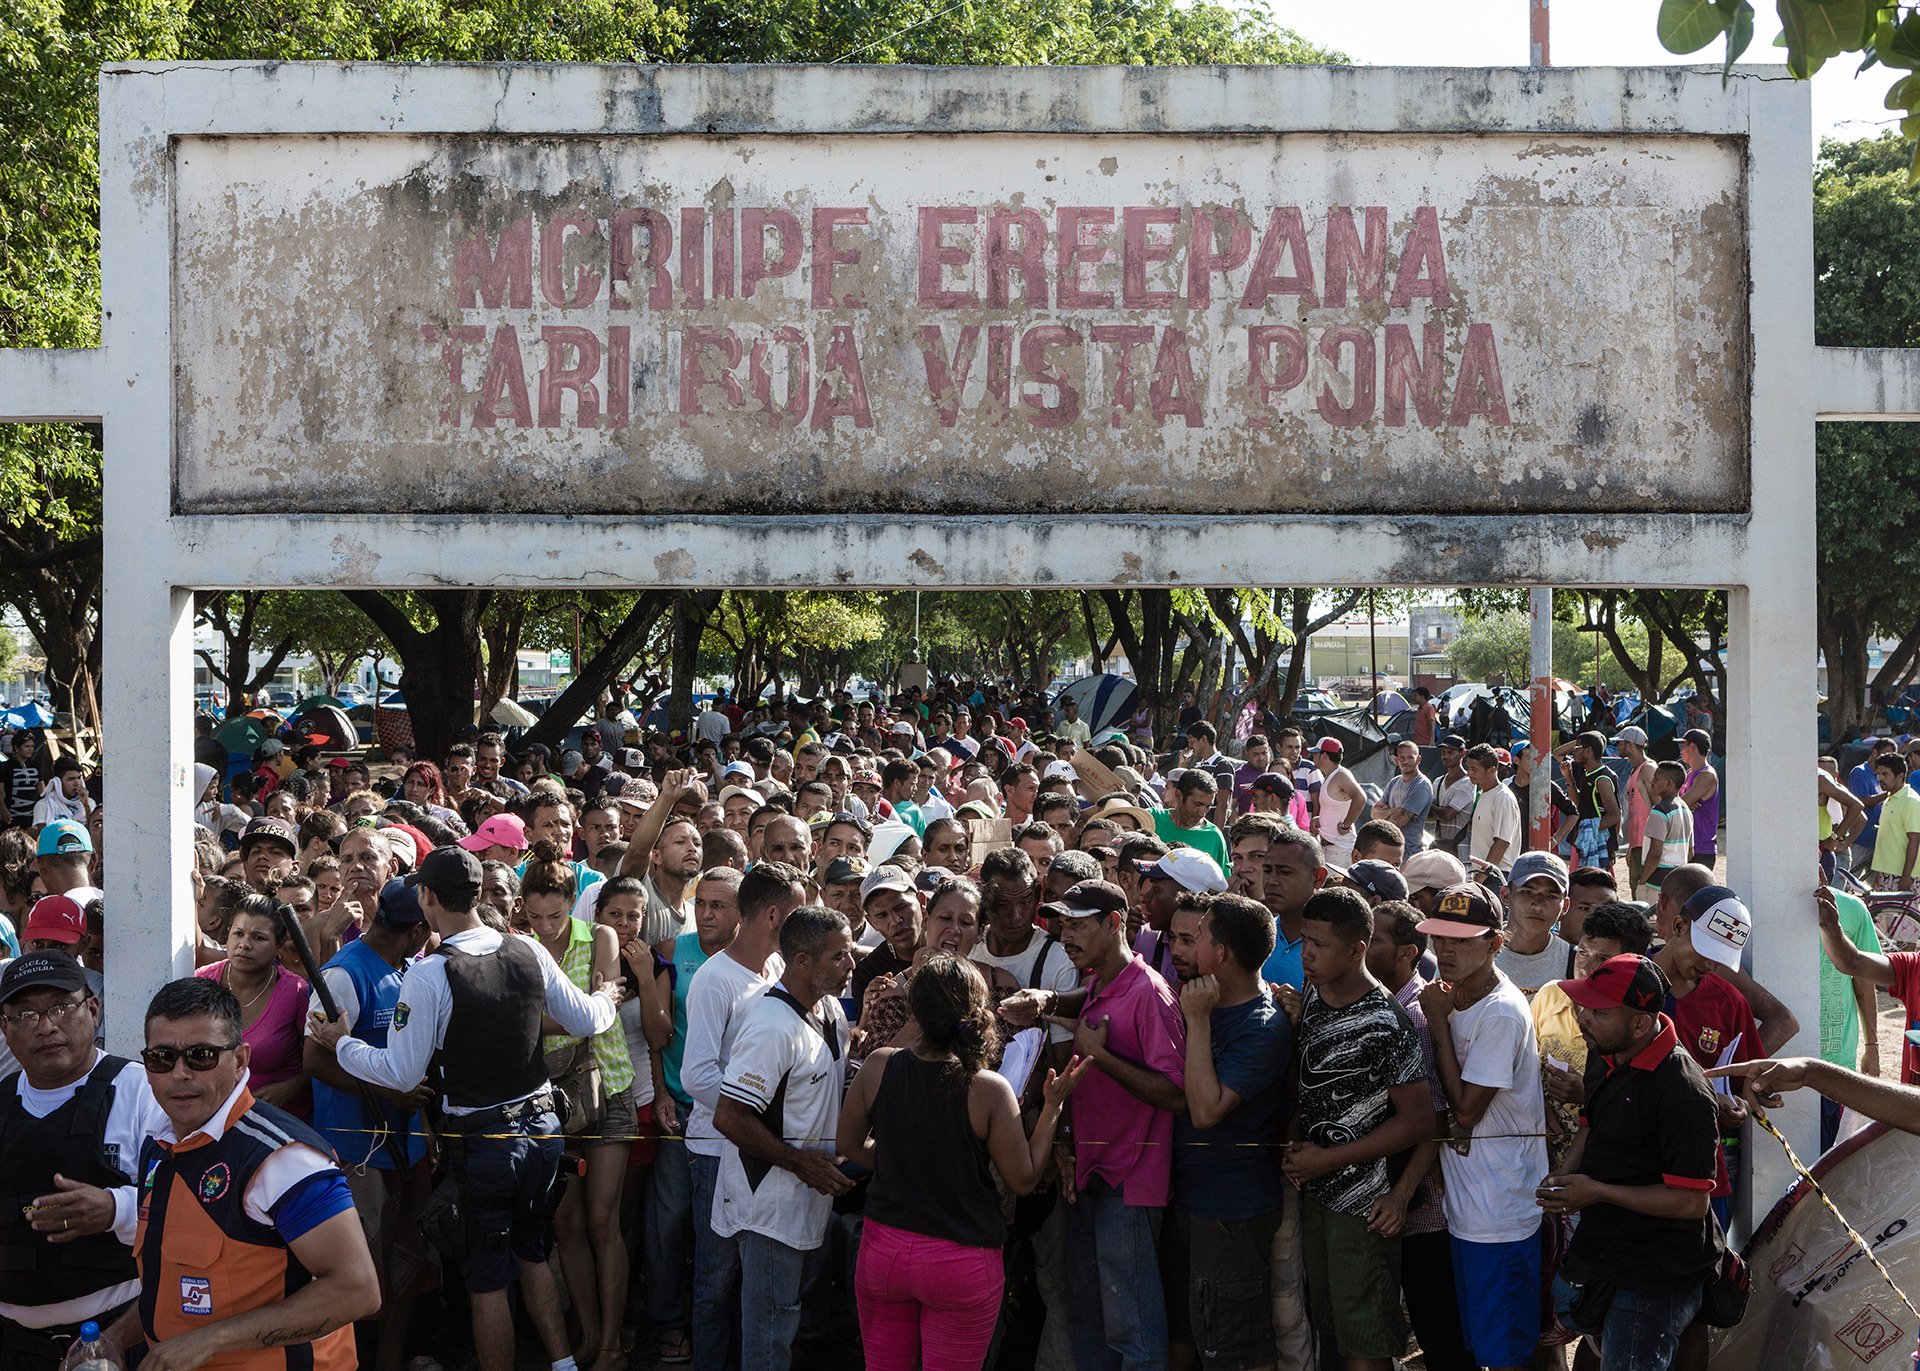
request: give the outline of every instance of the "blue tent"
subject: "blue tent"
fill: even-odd
[[[0,727],[16,730],[23,729],[45,728],[53,725],[53,715],[47,707],[37,702],[28,703],[0,712]]]

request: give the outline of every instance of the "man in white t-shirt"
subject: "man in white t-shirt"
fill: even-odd
[[[1544,1106],[1533,1022],[1525,998],[1495,964],[1501,945],[1502,910],[1496,896],[1471,882],[1440,891],[1431,917],[1416,926],[1431,939],[1441,979],[1428,985],[1418,997],[1431,1034],[1435,1063],[1448,1103],[1453,1138],[1473,1140],[1442,1147],[1440,1152],[1463,1335],[1474,1365],[1491,1368],[1530,1368],[1540,1333],[1541,1214],[1532,1191],[1548,1173]]]
[[[743,877],[737,897],[741,919],[732,944],[702,965],[692,979],[686,1000],[687,1030],[680,1070],[681,1086],[695,1103],[685,1131],[691,1175],[695,1254],[691,1339],[696,1366],[722,1368],[741,1365],[735,1354],[740,1327],[740,1251],[734,1238],[716,1233],[712,1221],[724,1140],[713,1123],[728,1065],[748,1005],[785,971],[777,948],[785,917],[805,902],[804,873],[783,863],[762,861]]]
[[[1477,793],[1472,801],[1469,872],[1494,867],[1504,874],[1510,870],[1521,849],[1522,825],[1517,797],[1501,779],[1499,755],[1490,745],[1480,743],[1467,751],[1464,762],[1465,770]]]
[[[820,906],[803,906],[787,916],[780,933],[781,980],[745,1004],[713,1121],[725,1140],[710,1220],[716,1235],[737,1241],[740,1256],[741,1366],[786,1371],[799,1327],[802,1284],[808,1255],[821,1247],[832,1216],[832,1200],[854,1184],[836,1165],[834,1141],[845,1082],[844,1058],[850,1034],[837,994],[855,964],[850,930],[843,914]]]

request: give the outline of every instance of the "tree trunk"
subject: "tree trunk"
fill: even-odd
[[[602,692],[610,686],[645,645],[660,618],[673,603],[674,591],[650,590],[640,594],[625,619],[589,661],[575,664],[575,677],[522,738],[523,747],[539,742],[556,749],[567,731],[597,703]]]
[[[354,590],[339,592],[363,611],[387,638],[402,668],[398,686],[405,699],[419,755],[433,759],[442,759],[462,728],[473,723],[480,622],[495,593],[490,590],[447,590],[418,592],[436,620],[433,629],[416,628],[400,604],[381,591]]]
[[[1817,637],[1827,665],[1827,710],[1835,745],[1860,729],[1866,718],[1865,696],[1867,684],[1868,653],[1873,617],[1870,607],[1844,608],[1827,603],[1823,598],[1817,617]]]
[[[481,719],[491,719],[493,708],[511,692],[517,670],[517,659],[528,611],[526,596],[510,592],[504,601],[498,599],[480,629],[481,644],[484,648],[484,663],[479,673],[481,688],[478,713]]]
[[[707,622],[718,605],[723,592],[719,590],[680,591],[674,603],[674,619],[668,730],[684,730],[690,739],[693,720],[693,687],[697,673],[696,659]]]

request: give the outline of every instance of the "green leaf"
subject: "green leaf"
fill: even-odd
[[[1663,0],[1657,21],[1657,36],[1666,50],[1678,54],[1691,53],[1702,48],[1729,28],[1728,16],[1711,0]]]
[[[1779,9],[1789,34],[1790,68],[1805,65],[1810,76],[1825,60],[1858,47],[1866,16],[1866,0],[1779,0]]]
[[[1723,68],[1723,84],[1730,76],[1731,68],[1748,48],[1754,35],[1755,13],[1748,0],[1739,0],[1727,30],[1727,53]]]

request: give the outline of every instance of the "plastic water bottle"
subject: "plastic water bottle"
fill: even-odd
[[[71,1343],[62,1364],[62,1371],[125,1371],[124,1363],[118,1351],[109,1343],[102,1339],[100,1325],[92,1320],[81,1324],[78,1338]]]

